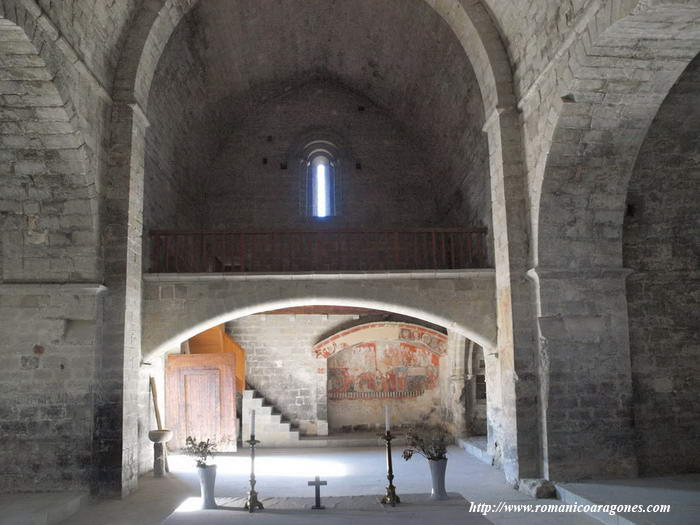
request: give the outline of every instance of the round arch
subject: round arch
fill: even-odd
[[[484,103],[485,115],[490,115],[497,108],[514,108],[515,101],[509,60],[501,42],[500,33],[493,20],[481,3],[462,0],[423,0],[446,21],[460,42],[476,74]],[[147,111],[150,89],[160,57],[173,33],[183,18],[198,4],[200,0],[160,0],[146,3],[136,17],[120,59],[115,80],[115,100],[139,104],[143,113]]]
[[[493,348],[494,342],[485,338],[483,334],[476,332],[473,328],[465,326],[453,320],[414,308],[401,305],[387,304],[379,301],[346,299],[334,297],[321,298],[315,297],[294,299],[284,299],[260,303],[247,306],[216,316],[187,328],[179,327],[176,334],[160,343],[154,343],[155,347],[149,349],[149,339],[144,339],[144,360],[148,361],[150,357],[166,353],[197,334],[214,327],[240,318],[275,310],[286,308],[329,305],[346,307],[374,309],[412,317],[437,325],[448,328],[486,348]]]
[[[535,266],[546,269],[569,269],[579,266],[594,268],[617,268],[621,266],[621,237],[628,182],[641,144],[665,97],[690,62],[700,51],[700,8],[662,4],[642,9],[623,18],[605,30],[587,51],[580,47],[570,95],[566,96],[555,128],[545,169],[539,205],[538,241]]]
[[[319,279],[294,279],[288,280],[260,279],[228,279],[215,276],[202,280],[168,280],[167,276],[147,277],[144,306],[143,335],[143,360],[168,351],[200,332],[232,320],[263,312],[292,307],[326,305],[376,309],[416,318],[450,329],[486,348],[495,348],[496,336],[494,294],[492,272],[477,270],[471,278],[473,284],[471,292],[464,292],[446,287],[447,279],[425,279],[421,284],[421,294],[415,294],[415,282],[387,278],[374,280],[371,286],[360,286],[357,280]],[[209,293],[213,286],[218,289],[218,293]]]

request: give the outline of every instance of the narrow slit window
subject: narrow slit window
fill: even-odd
[[[311,163],[312,178],[312,189],[313,209],[312,207],[313,216],[317,218],[326,218],[332,216],[332,167],[328,158],[324,156],[316,156]]]

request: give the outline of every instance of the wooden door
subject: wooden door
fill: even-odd
[[[217,450],[223,452],[236,451],[236,420],[235,355],[230,353],[192,355],[172,354],[167,356],[166,371],[166,427],[173,430],[174,435],[168,447],[174,450],[184,447],[187,436],[192,436],[199,440],[211,439],[217,443]]]

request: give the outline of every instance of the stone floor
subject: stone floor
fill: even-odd
[[[383,493],[386,482],[383,450],[377,446],[358,449],[331,449],[261,450],[257,460],[258,490],[269,509],[252,517],[248,513],[210,511],[202,519],[197,515],[199,488],[195,470],[189,459],[177,456],[171,457],[172,472],[166,479],[156,480],[150,474],[141,478],[138,491],[127,499],[92,502],[61,523],[65,525],[158,525],[169,519],[168,525],[191,523],[202,525],[216,524],[218,520],[234,523],[255,519],[258,525],[327,522],[343,523],[346,518],[354,523],[389,523],[395,519],[403,525],[410,525],[412,520],[425,520],[421,510],[409,505],[388,509],[376,506],[376,496]],[[483,519],[477,514],[467,514],[465,500],[480,503],[561,503],[556,500],[534,500],[506,485],[502,473],[456,447],[449,450],[447,488],[457,496],[436,510],[433,503],[421,503],[431,515],[439,514],[442,521],[430,520],[437,525],[441,522],[515,524],[591,524],[601,522],[613,525],[688,525],[700,523],[700,474],[644,479],[557,484],[562,501],[567,503],[624,504],[671,504],[671,513],[627,514],[598,514],[595,521],[589,516],[558,513],[532,514],[521,512],[490,513]],[[54,524],[73,511],[85,495],[78,493],[0,495],[0,525]],[[247,490],[249,461],[246,451],[218,458],[217,498],[227,499],[226,507],[236,507]],[[428,469],[421,457],[405,463],[396,452],[394,458],[397,490],[408,502],[412,494],[428,494],[430,487]],[[337,520],[323,520],[331,514],[307,514],[300,508],[307,506],[314,491],[305,483],[318,474],[329,483],[321,491],[328,502],[343,495],[356,505],[372,494],[366,509],[342,508]]]
[[[261,498],[304,498],[313,496],[313,488],[307,486],[307,481],[318,475],[329,482],[321,491],[324,496],[361,496],[382,494],[386,483],[384,451],[379,447],[348,449],[317,449],[261,450],[256,460],[258,484],[257,488]],[[170,458],[171,474],[167,479],[157,480],[148,475],[141,479],[139,490],[127,499],[120,501],[102,501],[89,505],[65,523],[72,525],[159,525],[184,503],[191,505],[199,493],[197,475],[189,459],[175,456]],[[447,471],[447,489],[473,502],[497,503],[501,501],[517,503],[535,503],[536,501],[506,485],[502,473],[478,460],[456,447],[450,447]],[[247,491],[249,462],[247,454],[243,452],[217,458],[218,471],[216,497],[242,497]],[[427,494],[430,490],[429,468],[421,457],[404,463],[397,451],[393,456],[398,494]],[[499,525],[536,524],[548,525],[563,524],[583,525],[598,523],[587,516],[555,513],[533,515],[522,512],[488,514],[485,522]],[[380,509],[375,512],[362,513],[362,523],[386,523],[386,512]],[[233,514],[225,513],[229,523],[248,520],[248,513]],[[191,517],[179,522],[206,525],[217,522]],[[460,523],[466,523],[467,511],[466,507],[460,511]],[[263,512],[255,515],[258,524],[263,525]],[[267,523],[292,523],[285,520]],[[475,524],[479,515],[473,515]]]
[[[562,500],[567,503],[596,504],[617,504],[670,505],[670,512],[666,513],[657,512],[645,513],[620,513],[613,516],[603,513],[595,514],[596,518],[603,523],[611,525],[651,524],[656,525],[697,525],[700,521],[700,474],[691,474],[656,478],[645,478],[624,480],[594,481],[556,484]]]
[[[359,523],[375,522],[384,524],[421,525],[428,523],[458,523],[466,525],[490,525],[489,521],[478,513],[467,514],[466,509],[468,503],[460,494],[452,493],[448,501],[432,502],[427,494],[402,494],[401,503],[395,507],[385,506],[380,503],[381,496],[364,496],[328,497],[323,502],[325,510],[312,510],[313,498],[270,498],[264,501],[265,509],[253,515],[242,509],[246,498],[228,499],[221,499],[217,501],[221,508],[216,511],[207,511],[195,510],[189,506],[187,501],[166,520],[163,525],[186,525],[192,523],[212,525],[227,525],[231,523],[250,523],[254,522],[258,525],[304,525],[308,524],[329,525],[355,525]]]
[[[87,502],[89,497],[87,492],[60,492],[56,493],[18,494],[0,494],[0,525],[55,525],[61,523],[68,523],[67,518],[74,515]]]

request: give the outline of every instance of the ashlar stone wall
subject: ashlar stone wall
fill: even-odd
[[[0,325],[2,332],[0,339],[0,437],[3,449],[0,455],[0,492],[55,491],[88,488],[92,483],[102,460],[101,450],[93,448],[95,373],[102,364],[96,350],[101,341],[102,298],[103,287],[90,285],[0,284]]]
[[[695,58],[666,98],[650,129],[639,154],[629,187],[624,234],[624,266],[632,271],[627,280],[627,292],[634,406],[634,424],[637,440],[637,455],[641,475],[658,475],[683,472],[697,472],[700,468],[700,411],[697,406],[700,396],[700,213],[700,58]]]
[[[342,227],[424,227],[438,224],[438,195],[430,182],[429,169],[424,161],[427,154],[418,140],[389,114],[366,98],[333,81],[306,82],[290,92],[284,93],[252,112],[230,133],[219,156],[205,175],[207,211],[205,225],[207,229],[262,229],[315,227],[320,225],[306,210],[307,169],[299,152],[310,140],[327,140],[336,144],[339,154],[334,171],[337,216],[322,223]]]
[[[49,280],[55,282],[94,281],[99,271],[97,243],[96,192],[81,136],[76,125],[77,118],[70,105],[63,100],[43,59],[22,28],[7,19],[0,19],[0,154],[0,280],[20,282]]]
[[[291,422],[298,425],[301,435],[317,435],[317,422],[327,422],[326,383],[326,361],[319,361],[311,349],[319,340],[336,331],[338,327],[355,319],[353,315],[288,315],[260,314],[246,317],[227,323],[226,330],[231,337],[244,348],[246,357],[246,380],[281,412]]]
[[[226,131],[217,129],[215,120],[202,110],[201,104],[207,100],[206,72],[202,57],[203,49],[207,46],[203,28],[194,12],[190,24],[181,24],[173,35],[168,46],[168,57],[158,63],[148,104],[148,117],[150,125],[146,133],[144,189],[144,234],[153,228],[166,229],[197,229],[203,226],[203,215],[208,208],[201,206],[207,178],[202,166],[208,165],[215,156],[215,149],[218,142],[216,136]]]

